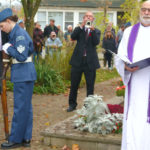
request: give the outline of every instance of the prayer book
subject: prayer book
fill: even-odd
[[[142,69],[146,67],[150,66],[150,57],[145,59],[144,59],[131,64],[127,64],[127,66],[131,68],[135,67],[139,67],[139,69]]]
[[[139,69],[142,69],[146,67],[150,66],[150,57],[144,59],[136,62],[132,63],[127,59],[129,58],[122,58],[117,54],[108,49],[106,51],[110,52],[110,53],[116,57],[118,57],[124,61],[128,67],[132,68],[135,67],[139,67]]]

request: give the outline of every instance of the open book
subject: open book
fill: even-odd
[[[124,61],[128,67],[132,68],[135,67],[139,67],[139,69],[140,69],[150,66],[150,57],[144,59],[136,62],[135,63],[131,63],[128,59],[129,58],[122,58],[117,54],[108,49],[106,51],[110,52],[110,53],[116,57],[118,57]]]

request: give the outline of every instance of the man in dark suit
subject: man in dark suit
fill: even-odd
[[[87,91],[87,96],[89,95],[93,95],[94,91],[94,86],[96,74],[96,69],[100,68],[100,66],[97,53],[96,50],[96,46],[99,44],[100,40],[100,31],[97,29],[92,25],[91,26],[86,22],[92,22],[94,21],[94,17],[92,12],[88,12],[84,14],[83,21],[81,25],[81,26],[75,28],[75,29],[71,35],[71,39],[73,40],[77,40],[77,43],[72,56],[71,59],[70,64],[72,65],[71,72],[71,87],[69,97],[69,107],[66,112],[70,112],[76,109],[77,103],[77,93],[78,87],[80,83],[82,75],[82,73],[84,73],[86,81]]]

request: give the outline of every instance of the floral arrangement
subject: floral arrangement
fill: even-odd
[[[124,98],[125,94],[125,85],[123,83],[122,78],[119,82],[119,84],[116,89],[116,95],[119,96],[123,96]]]
[[[111,113],[112,109],[110,112],[108,105],[103,101],[102,96],[93,95],[86,97],[84,101],[84,106],[79,110],[77,110],[78,117],[74,122],[74,127],[82,131],[86,131],[92,133],[98,133],[103,135],[111,133],[120,133],[122,130],[122,126],[123,114],[119,112],[120,113],[114,112],[116,113]]]
[[[107,105],[109,109],[110,113],[119,113],[123,114],[124,108],[123,110],[123,106],[115,104],[116,105],[111,104],[107,104]]]

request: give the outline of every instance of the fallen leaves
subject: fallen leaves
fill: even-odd
[[[79,145],[77,144],[73,144],[72,146],[72,150],[80,150]]]
[[[70,149],[67,145],[63,145],[65,146],[61,149],[63,150],[81,150],[80,149],[78,144],[73,144],[72,147],[72,149]]]
[[[69,146],[68,148],[67,145],[63,145],[65,146],[61,149],[64,150],[70,150]]]
[[[50,126],[50,122],[46,122],[45,125],[46,126]]]

